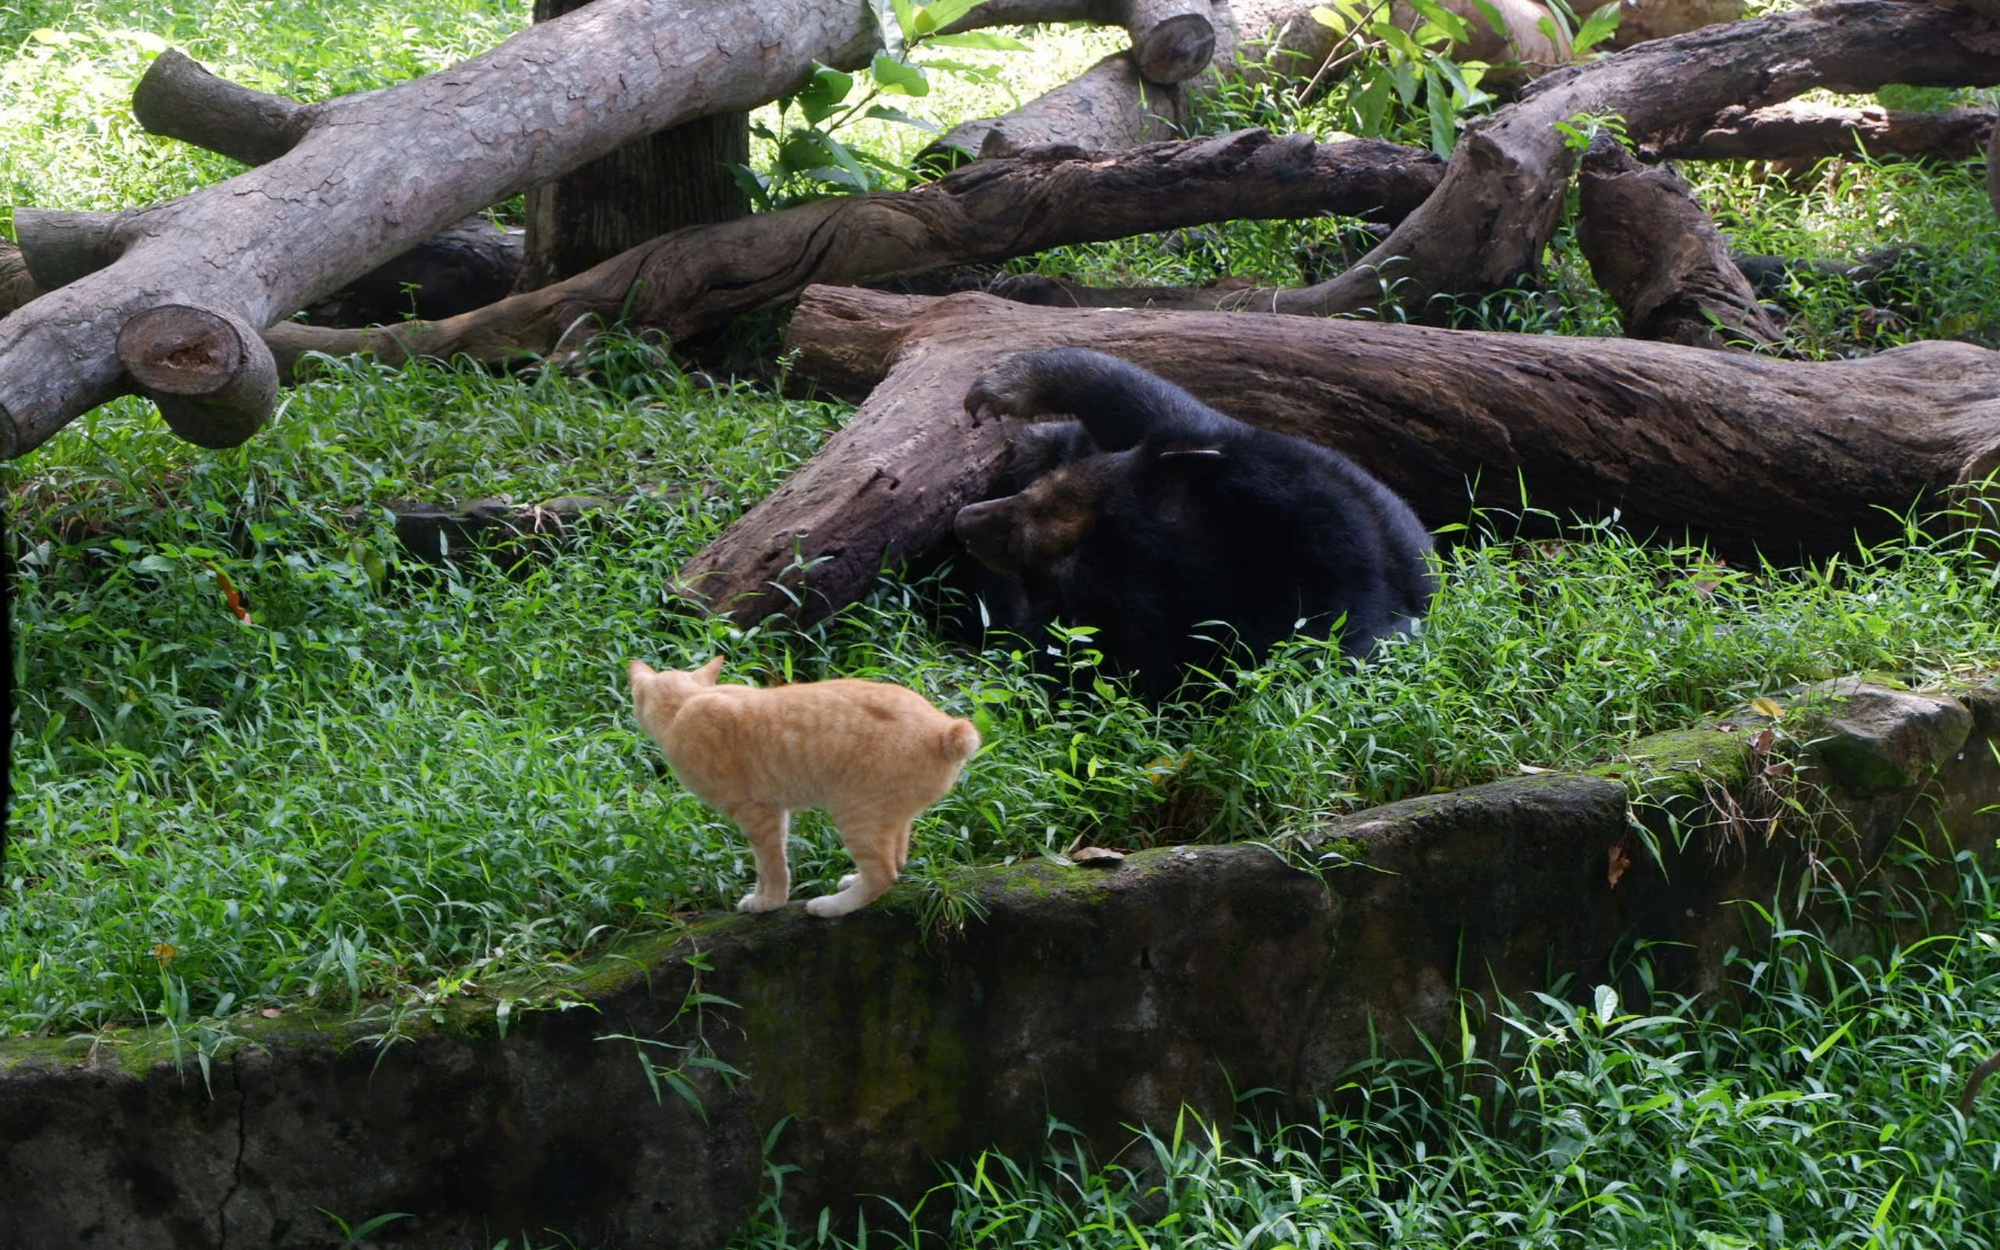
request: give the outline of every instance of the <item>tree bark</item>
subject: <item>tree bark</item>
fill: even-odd
[[[1149,301],[1157,307],[1259,310],[1322,316],[1399,311],[1418,318],[1435,295],[1486,293],[1536,275],[1579,155],[1572,143],[1598,118],[1616,117],[1628,135],[1667,147],[1690,141],[1730,104],[1756,109],[1814,88],[1865,93],[1888,83],[1961,86],[2000,83],[2000,24],[1961,8],[1867,0],[1835,0],[1811,8],[1702,30],[1639,45],[1611,57],[1557,71],[1532,83],[1517,101],[1465,129],[1438,191],[1357,264],[1329,281],[1306,287],[1161,292]]]
[[[280,156],[213,187],[125,216],[117,229],[118,261],[23,307],[0,322],[0,458],[18,457],[72,419],[131,386],[114,350],[118,334],[131,317],[161,302],[180,303],[264,327],[478,210],[597,158],[630,141],[706,115],[749,109],[801,84],[812,62],[862,64],[880,43],[868,7],[797,0],[715,0],[697,7],[663,0],[599,0],[571,14],[524,30],[485,55],[422,79],[313,106],[309,129]],[[1051,1],[1046,18],[1066,17],[1077,5]]]
[[[1920,343],[1859,360],[1803,364],[1654,343],[1456,331],[1344,320],[1029,308],[975,293],[938,299],[816,287],[801,300],[788,340],[806,374],[845,386],[882,378],[845,428],[775,494],[754,507],[680,572],[681,589],[745,622],[778,613],[812,619],[864,595],[887,564],[931,560],[948,551],[956,509],[990,494],[1007,452],[1003,422],[972,427],[961,406],[966,383],[983,363],[1004,352],[1062,345],[1097,348],[1155,371],[1233,415],[1340,449],[1396,489],[1432,527],[1464,520],[1470,506],[1517,510],[1517,477],[1534,506],[1560,515],[1619,516],[1630,529],[1702,536],[1730,559],[1823,554],[1900,529],[1895,517],[1923,495],[1938,503],[2000,467],[2000,354],[1961,343]]]
[[[1762,305],[1707,212],[1695,200],[1686,183],[1668,166],[1643,167],[1611,135],[1600,132],[1581,165],[1577,241],[1601,288],[1617,303],[1627,337],[1715,349],[1776,344],[1784,338],[1782,328]]]
[[[1729,107],[1698,133],[1685,133],[1671,144],[1642,144],[1640,154],[1647,161],[1678,159],[1714,160],[1725,159],[1806,161],[1836,157],[1923,158],[1957,161],[1979,156],[2000,112],[1989,108],[1920,113],[1879,107],[1841,108],[1796,102],[1760,109]]]
[[[749,164],[748,112],[735,111],[698,118],[654,135],[645,136],[556,179],[531,187],[526,194],[527,220],[524,262],[518,277],[518,290],[529,291],[573,276],[661,234],[690,225],[724,221],[749,215],[749,199],[730,172],[730,166]],[[539,24],[580,8],[586,0],[535,0],[532,19]]]
[[[1606,46],[1621,50],[1639,43],[1674,36],[1705,27],[1742,19],[1746,9],[1745,0],[1622,0],[1620,24]],[[1591,6],[1586,4],[1575,6],[1580,16],[1587,16]]]
[[[1233,218],[1382,213],[1392,219],[1422,203],[1436,184],[1442,164],[1428,153],[1371,140],[1319,145],[1309,138],[1248,131],[1100,157],[1056,149],[977,164],[910,191],[835,198],[736,221],[678,231],[623,254],[573,279],[454,318],[349,332],[281,323],[265,333],[283,369],[308,350],[344,355],[368,350],[386,361],[463,354],[494,362],[551,350],[580,324],[609,323],[622,315],[679,339],[755,307],[793,297],[811,282],[869,282],[956,263],[1005,259],[1062,244],[1108,239]]]

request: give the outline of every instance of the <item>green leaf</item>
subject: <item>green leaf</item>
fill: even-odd
[[[1368,82],[1354,97],[1354,107],[1357,118],[1357,130],[1361,135],[1378,136],[1382,134],[1390,103],[1393,81],[1384,68],[1370,74]]]
[[[1573,55],[1580,55],[1615,34],[1622,14],[1622,7],[1618,0],[1612,0],[1591,13],[1576,33],[1572,46]]]
[[[1435,28],[1447,41],[1455,43],[1465,42],[1469,37],[1470,27],[1463,17],[1446,9],[1434,0],[1406,0],[1411,9],[1425,19],[1425,26]]]
[[[770,211],[773,207],[769,194],[768,182],[752,168],[741,164],[731,164],[727,168],[736,184],[760,211]]]
[[[914,25],[920,35],[929,35],[952,24],[978,6],[981,0],[934,0],[933,4],[921,5],[917,10]]]
[[[855,81],[853,76],[815,61],[812,76],[806,85],[794,97],[808,123],[816,125],[832,114],[847,97]]]
[[[940,127],[924,119],[918,118],[892,107],[878,104],[872,106],[865,111],[864,116],[910,126],[932,134],[942,133]]]
[[[1426,98],[1430,130],[1430,146],[1439,156],[1449,158],[1456,141],[1456,112],[1451,103],[1451,93],[1441,76],[1433,69],[1426,69],[1425,76],[1428,88]]]
[[[878,53],[871,66],[871,71],[883,91],[918,97],[928,94],[930,85],[922,67],[895,59],[886,53]]]
[[[1406,107],[1414,104],[1417,91],[1421,81],[1419,70],[1409,61],[1398,61],[1390,66],[1390,76],[1393,83],[1399,100]]]
[[[1321,24],[1343,35],[1351,28],[1352,24],[1345,15],[1323,6],[1315,6],[1309,10],[1310,16]]]
[[[885,49],[892,55],[901,56],[905,43],[902,13],[908,9],[908,0],[868,0]]]

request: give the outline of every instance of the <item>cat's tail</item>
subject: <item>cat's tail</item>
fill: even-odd
[[[961,762],[971,757],[981,747],[981,738],[973,722],[967,719],[957,718],[950,721],[941,731],[937,740],[941,756],[948,761]]]

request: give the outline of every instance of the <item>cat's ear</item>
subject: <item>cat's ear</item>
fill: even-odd
[[[717,655],[695,672],[696,677],[705,684],[712,685],[716,684],[722,667],[724,663],[723,655]]]
[[[655,670],[641,660],[633,659],[628,663],[628,682],[635,687],[643,681],[656,675]]]

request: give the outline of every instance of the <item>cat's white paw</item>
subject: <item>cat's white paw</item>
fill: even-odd
[[[816,916],[827,918],[843,916],[858,910],[864,904],[856,902],[851,898],[848,892],[843,890],[841,893],[822,896],[809,900],[806,905],[808,912]]]
[[[771,899],[753,891],[740,899],[737,905],[737,911],[747,913],[757,913],[775,910],[783,906],[786,900],[781,898]]]

